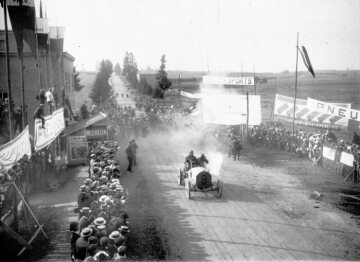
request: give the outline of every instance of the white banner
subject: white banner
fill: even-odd
[[[330,128],[342,128],[348,126],[348,119],[341,117],[334,116],[328,113],[324,112],[320,112],[314,109],[309,107],[307,100],[301,99],[296,100],[295,114],[295,118],[297,124],[301,124],[309,126],[316,126]],[[274,116],[279,116],[283,119],[291,119],[292,122],[294,111],[294,98],[277,94],[275,98],[274,111]],[[343,108],[350,108],[352,104],[331,103],[331,105],[336,106]]]
[[[216,85],[237,85],[241,86],[245,85],[249,85],[253,86],[254,84],[254,77],[231,77],[213,76],[203,76],[203,81],[205,84]]]
[[[326,158],[334,161],[335,159],[336,150],[328,147],[323,146],[323,149],[322,156]]]
[[[0,146],[0,169],[6,169],[6,170],[10,168],[20,159],[26,154],[29,158],[31,155],[31,149],[28,125],[16,138],[4,145]]]
[[[209,123],[229,125],[235,125],[246,124],[247,120],[247,99],[245,95],[202,95],[203,115],[203,119],[205,123]],[[249,95],[249,125],[260,125],[261,121],[261,100],[260,96]]]
[[[36,119],[35,126],[35,133],[34,137],[35,143],[35,149],[36,151],[40,150],[50,144],[65,128],[64,114],[64,110],[65,109],[61,108],[56,111],[50,116],[46,116],[45,119],[45,129],[42,128],[41,120],[40,119]]]
[[[348,166],[353,166],[354,157],[353,154],[348,153],[344,152],[341,153],[340,162]]]
[[[196,99],[201,98],[201,95],[199,94],[195,94],[182,91],[180,91],[180,94],[185,97]]]
[[[36,33],[41,34],[48,34],[49,32],[48,19],[46,18],[38,18],[37,16],[36,21]]]
[[[351,120],[360,121],[360,111],[349,108],[345,108],[329,103],[324,102],[310,98],[308,98],[307,103],[308,108],[315,110],[319,112],[326,113],[336,117],[349,119]]]

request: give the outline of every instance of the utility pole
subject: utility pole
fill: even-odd
[[[9,126],[10,140],[14,139],[13,138],[13,126],[11,122],[13,113],[11,109],[12,98],[11,85],[10,70],[9,51],[8,31],[7,16],[7,1],[3,1],[4,18],[5,28],[5,44],[6,64],[6,70],[7,84],[8,98],[9,106],[8,104],[9,110],[9,119],[10,123]]]
[[[297,33],[297,37],[296,54],[296,63],[295,80],[295,84],[294,97],[293,114],[292,132],[293,135],[292,140],[292,152],[294,152],[293,144],[295,131],[295,119],[296,107],[297,89],[297,80],[298,62],[298,51],[299,37],[299,33]]]

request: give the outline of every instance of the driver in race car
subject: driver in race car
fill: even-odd
[[[204,167],[205,167],[205,163],[208,164],[209,162],[205,155],[203,153],[200,157],[200,158],[197,159],[197,161],[199,165],[199,166]]]
[[[185,169],[191,169],[189,168],[198,164],[198,159],[194,156],[194,152],[192,149],[189,153],[189,154],[185,159],[185,163],[187,168]]]

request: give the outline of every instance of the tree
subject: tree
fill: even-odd
[[[133,54],[131,53],[133,52],[126,52],[124,59],[123,66],[122,75],[125,76],[128,81],[133,87],[137,87],[139,83],[137,78],[138,70],[136,62]]]
[[[79,77],[79,72],[76,71],[76,67],[73,67],[73,71],[74,83],[74,89],[76,92],[80,92],[84,87],[85,86],[80,83],[81,81],[81,79]]]
[[[112,88],[109,83],[109,79],[113,71],[113,67],[112,63],[108,60],[102,60],[100,65],[99,72],[97,73],[95,81],[89,96],[92,100],[94,104],[99,105],[104,104],[113,96],[113,92]]]
[[[121,74],[121,68],[118,62],[115,66],[114,71],[116,75],[120,76]]]
[[[165,91],[170,88],[172,84],[170,80],[169,80],[167,76],[167,72],[165,71],[166,63],[165,55],[162,55],[161,59],[161,63],[160,68],[156,75],[157,88],[160,90],[155,93],[159,95],[158,97],[160,98],[163,98]],[[160,91],[162,92],[159,92]]]

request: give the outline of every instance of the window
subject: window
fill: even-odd
[[[6,92],[0,92],[0,99],[3,100],[6,98],[8,98],[8,93]]]

